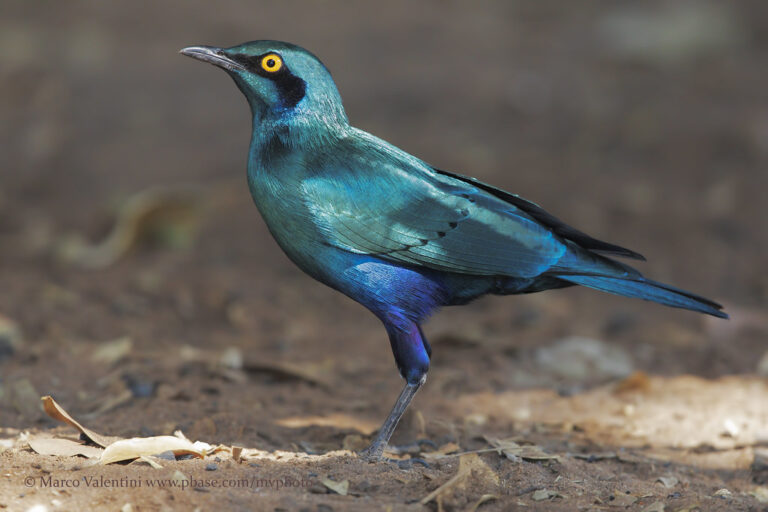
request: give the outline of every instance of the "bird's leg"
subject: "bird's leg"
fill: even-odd
[[[393,408],[379,430],[376,438],[372,441],[371,445],[361,452],[360,456],[365,459],[371,461],[377,461],[381,459],[383,452],[400,420],[416,393],[426,380],[426,374],[420,380],[415,383],[407,383],[400,394]]]
[[[370,446],[361,452],[360,456],[370,461],[381,460],[383,452],[400,420],[416,393],[425,382],[428,369],[431,350],[419,326],[413,322],[396,313],[389,312],[382,317],[390,338],[391,345],[400,374],[406,379],[406,384],[396,401],[391,411]]]

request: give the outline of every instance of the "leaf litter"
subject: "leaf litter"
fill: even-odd
[[[190,455],[200,458],[223,451],[233,452],[231,448],[220,445],[215,446],[199,441],[193,442],[186,438],[181,431],[176,431],[173,436],[166,435],[162,436],[136,437],[127,439],[104,436],[89,429],[76,420],[50,396],[44,396],[42,400],[44,411],[52,418],[67,424],[79,431],[81,435],[89,444],[80,443],[69,439],[38,436],[28,438],[27,442],[34,451],[42,455],[71,456],[80,455],[98,460],[100,464],[105,464],[140,459],[156,466],[145,457],[167,452],[173,453],[174,457]]]

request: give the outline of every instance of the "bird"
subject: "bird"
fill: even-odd
[[[252,115],[252,134],[248,156],[247,180],[252,198],[274,239],[290,260],[311,277],[360,303],[383,322],[404,387],[370,445],[358,455],[369,462],[388,460],[383,454],[399,421],[419,389],[425,384],[432,353],[421,324],[442,306],[463,305],[481,296],[524,294],[579,285],[612,294],[641,299],[727,319],[720,304],[699,295],[644,277],[638,270],[614,258],[646,259],[638,253],[594,238],[564,223],[531,201],[471,177],[439,169],[385,141],[350,124],[334,81],[327,67],[309,51],[291,43],[259,39],[230,47],[188,46],[179,53],[224,69],[247,99]]]

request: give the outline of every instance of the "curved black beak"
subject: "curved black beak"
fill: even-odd
[[[244,66],[233,60],[224,54],[221,48],[209,46],[191,46],[180,50],[181,54],[209,63],[221,68],[232,71],[245,70]]]

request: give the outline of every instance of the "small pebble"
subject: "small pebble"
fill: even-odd
[[[208,471],[215,471],[219,468],[218,467],[215,463],[210,463],[205,466],[205,470]]]
[[[176,458],[173,452],[169,450],[155,455],[154,456],[160,459],[169,460],[173,461],[177,459]]]

